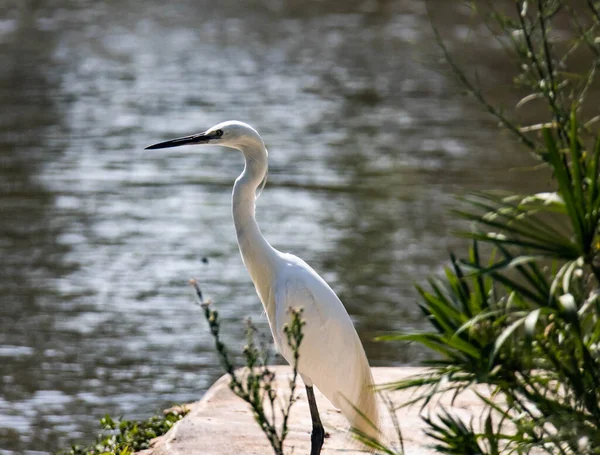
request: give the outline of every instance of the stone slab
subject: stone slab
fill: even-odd
[[[234,454],[261,455],[273,453],[268,441],[254,420],[248,405],[228,388],[228,376],[223,376],[209,389],[200,401],[187,405],[191,411],[165,435],[155,441],[152,448],[144,451],[142,455],[217,455]],[[352,455],[365,453],[349,435],[347,421],[315,387],[316,397],[322,421],[329,436],[324,443],[322,455],[337,454]],[[305,391],[301,379],[296,390],[301,395],[292,408],[289,425],[290,431],[285,443],[285,454],[308,454],[310,450],[310,440],[311,420]],[[438,453],[428,446],[433,442],[422,432],[425,425],[420,417],[421,405],[415,405],[396,411],[403,435],[406,455],[431,455]],[[479,420],[482,410],[481,403],[473,391],[463,392],[453,404],[449,395],[425,407],[426,414],[442,407],[459,416],[466,422]],[[376,384],[384,384],[427,371],[417,367],[372,368]],[[288,393],[287,380],[292,372],[289,366],[276,366],[278,392]],[[392,420],[382,405],[382,428],[388,440],[395,441]],[[412,392],[389,392],[389,397],[396,406],[411,400]]]

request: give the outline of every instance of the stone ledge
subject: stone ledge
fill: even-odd
[[[268,441],[256,423],[248,405],[228,388],[228,376],[223,376],[209,389],[200,401],[187,405],[191,411],[166,434],[156,440],[152,448],[142,452],[143,455],[217,455],[234,454],[261,455],[273,453]],[[356,442],[352,440],[347,431],[349,425],[341,413],[332,406],[326,398],[315,389],[316,396],[323,424],[330,437],[326,439],[322,451],[323,455],[338,453],[346,455],[364,454]],[[310,440],[311,420],[304,386],[299,378],[297,390],[300,396],[292,408],[289,425],[290,430],[286,440],[286,453],[305,454],[310,452]],[[397,414],[403,434],[405,451],[409,455],[431,455],[438,453],[427,446],[432,442],[423,432],[424,424],[419,415],[420,404],[399,410]],[[462,393],[452,404],[449,396],[428,405],[425,412],[442,406],[468,423],[474,416],[477,421],[482,411],[481,402],[472,390]],[[427,370],[417,367],[382,367],[373,369],[375,384],[383,384],[412,376]],[[292,372],[289,366],[276,366],[278,393],[288,393],[287,380]],[[389,438],[394,435],[392,423],[386,409],[381,409],[383,431]],[[389,397],[395,405],[408,401],[412,392],[390,392]]]

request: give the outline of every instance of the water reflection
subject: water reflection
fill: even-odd
[[[40,415],[49,413],[48,407],[42,411],[37,407],[39,401],[26,408],[20,407],[43,389],[53,390],[56,397],[62,394],[56,389],[60,381],[53,381],[44,370],[47,358],[58,354],[53,342],[56,314],[51,305],[58,291],[47,287],[47,280],[58,274],[68,274],[74,268],[63,258],[68,248],[58,242],[63,227],[53,212],[55,196],[46,189],[38,177],[45,161],[58,151],[57,143],[52,144],[52,131],[60,130],[61,117],[54,98],[58,82],[52,70],[52,56],[56,43],[51,33],[37,26],[36,8],[39,2],[23,2],[12,18],[3,21],[0,52],[3,63],[0,73],[0,89],[4,113],[1,117],[0,144],[2,165],[0,169],[0,203],[2,214],[0,229],[1,248],[0,261],[0,294],[4,297],[0,311],[0,377],[2,394],[0,401],[0,438],[3,448],[22,448],[21,435],[27,435],[33,445],[40,444],[40,439],[56,443],[56,432],[49,428],[45,437],[37,437],[44,429],[44,418]]]
[[[454,226],[446,212],[452,193],[462,188],[514,185],[504,171],[506,159],[518,166],[529,162],[508,142],[498,141],[495,127],[474,106],[452,96],[452,82],[430,66],[434,52],[422,4],[411,1],[289,2],[185,1],[165,7],[163,2],[52,2],[41,0],[18,3],[0,23],[0,90],[4,108],[0,116],[1,187],[0,259],[2,303],[0,310],[0,451],[53,451],[77,440],[88,442],[104,412],[138,418],[177,402],[196,400],[220,373],[209,336],[185,284],[194,275],[219,306],[230,341],[240,342],[241,319],[249,314],[265,330],[266,321],[238,253],[229,209],[231,184],[243,166],[240,155],[219,149],[194,153],[189,149],[143,153],[143,147],[158,140],[193,132],[232,117],[251,123],[265,136],[271,159],[269,185],[259,200],[257,214],[263,231],[275,247],[300,255],[328,279],[347,305],[374,364],[385,365],[415,361],[423,352],[369,342],[376,333],[418,326],[423,322],[415,310],[413,282],[426,273],[437,272],[455,241],[447,233]],[[452,29],[461,16],[441,0],[434,3]],[[534,178],[519,180],[519,185],[540,185]]]

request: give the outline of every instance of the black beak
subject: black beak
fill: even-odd
[[[188,136],[174,139],[152,145],[145,148],[145,150],[158,149],[168,148],[191,144],[199,144],[206,143],[214,137],[205,133],[199,133],[197,134]]]

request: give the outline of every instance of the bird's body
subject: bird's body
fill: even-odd
[[[274,311],[273,320],[269,315],[269,322],[278,350],[289,363],[293,364],[293,355],[283,335],[283,325],[290,321],[287,308],[304,308],[303,316],[307,322],[304,328],[304,337],[299,352],[299,362],[298,369],[306,385],[315,384],[331,403],[342,411],[352,425],[371,435],[371,427],[356,412],[353,406],[359,409],[374,423],[378,424],[377,405],[373,389],[373,380],[369,364],[362,345],[346,310],[336,294],[316,272],[302,260],[292,255],[282,255],[285,262],[284,270],[276,280],[274,288]]]
[[[333,290],[310,266],[294,255],[279,252],[270,245],[261,233],[255,218],[256,191],[266,175],[268,153],[262,140],[256,131],[248,125],[234,121],[219,124],[204,133],[158,144],[148,148],[161,148],[193,143],[228,146],[240,150],[245,157],[245,168],[234,184],[232,199],[232,209],[237,238],[242,258],[264,307],[277,349],[289,363],[293,364],[294,358],[283,331],[284,325],[289,322],[289,308],[304,308],[303,317],[306,323],[303,329],[304,336],[299,351],[298,369],[307,387],[310,402],[313,383],[346,417],[352,426],[367,434],[375,436],[373,424],[377,426],[379,418],[371,371],[362,345],[347,311]],[[311,403],[311,415],[315,405],[316,418],[320,426],[316,404]]]

